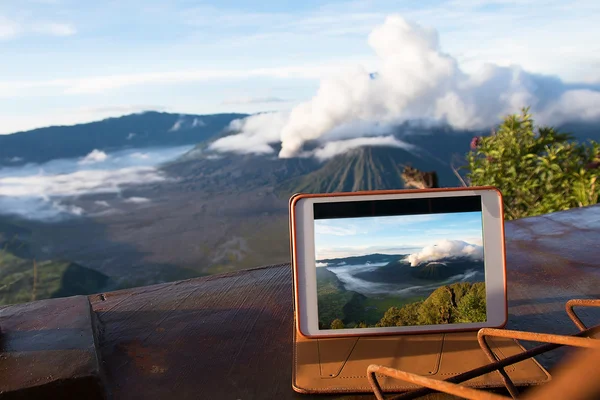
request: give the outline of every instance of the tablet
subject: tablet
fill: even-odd
[[[504,327],[507,317],[506,280],[502,194],[494,187],[361,192],[325,194],[295,194],[290,200],[290,221],[292,262],[294,271],[295,309],[299,334],[308,337],[351,336],[475,330],[484,327]]]

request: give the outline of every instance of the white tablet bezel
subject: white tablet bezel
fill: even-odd
[[[506,280],[504,231],[502,200],[500,192],[494,188],[454,188],[452,189],[414,190],[370,194],[348,193],[340,193],[328,195],[295,195],[290,202],[293,265],[295,274],[295,290],[297,326],[300,334],[307,337],[358,336],[392,334],[476,330],[485,327],[503,327],[507,320]],[[487,322],[472,323],[374,328],[360,328],[337,330],[318,330],[317,298],[313,206],[316,202],[341,202],[354,201],[451,197],[477,195],[482,199],[483,238],[486,285]]]

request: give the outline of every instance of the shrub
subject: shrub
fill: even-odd
[[[593,141],[583,144],[575,142],[571,135],[557,132],[553,127],[536,127],[528,108],[524,108],[521,114],[509,115],[494,133],[488,136],[474,138],[471,143],[471,150],[467,155],[467,184],[471,186],[495,186],[503,193],[505,218],[509,220],[590,205],[598,203],[600,187],[597,181],[600,170],[599,144]]]
[[[330,328],[333,329],[344,329],[345,327],[343,322],[339,319],[334,319],[336,320],[332,321]]]

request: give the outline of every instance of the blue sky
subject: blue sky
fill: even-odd
[[[477,69],[485,63],[519,64],[530,71],[556,75],[567,81],[600,82],[600,52],[595,38],[600,37],[600,2],[593,0],[571,2],[554,0],[472,0],[422,1],[368,0],[318,2],[313,0],[297,2],[231,0],[213,1],[167,0],[107,0],[98,2],[75,0],[0,0],[0,134],[55,124],[70,124],[149,109],[188,113],[247,112],[289,109],[314,95],[322,77],[333,74],[342,66],[360,65],[376,71],[377,60],[367,42],[368,33],[391,13],[439,30],[443,49],[454,56],[466,71]]]
[[[389,254],[407,254],[419,251],[442,240],[461,240],[474,245],[482,246],[482,225],[481,212],[434,214],[405,216],[315,220],[315,237],[316,259],[322,259],[344,257],[376,253]]]

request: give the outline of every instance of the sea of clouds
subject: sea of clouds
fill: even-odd
[[[98,150],[94,150],[84,157],[77,159],[56,159],[43,164],[28,164],[23,166],[0,168],[0,214],[16,215],[23,218],[48,221],[53,221],[72,216],[83,216],[87,210],[64,201],[91,194],[119,194],[124,188],[148,183],[161,182],[171,179],[158,168],[160,164],[173,159],[189,150],[192,146],[145,149],[133,149],[108,153]],[[135,204],[148,203],[150,199],[132,197],[121,200],[126,203]],[[109,208],[110,204],[106,200],[94,202],[97,207]]]

